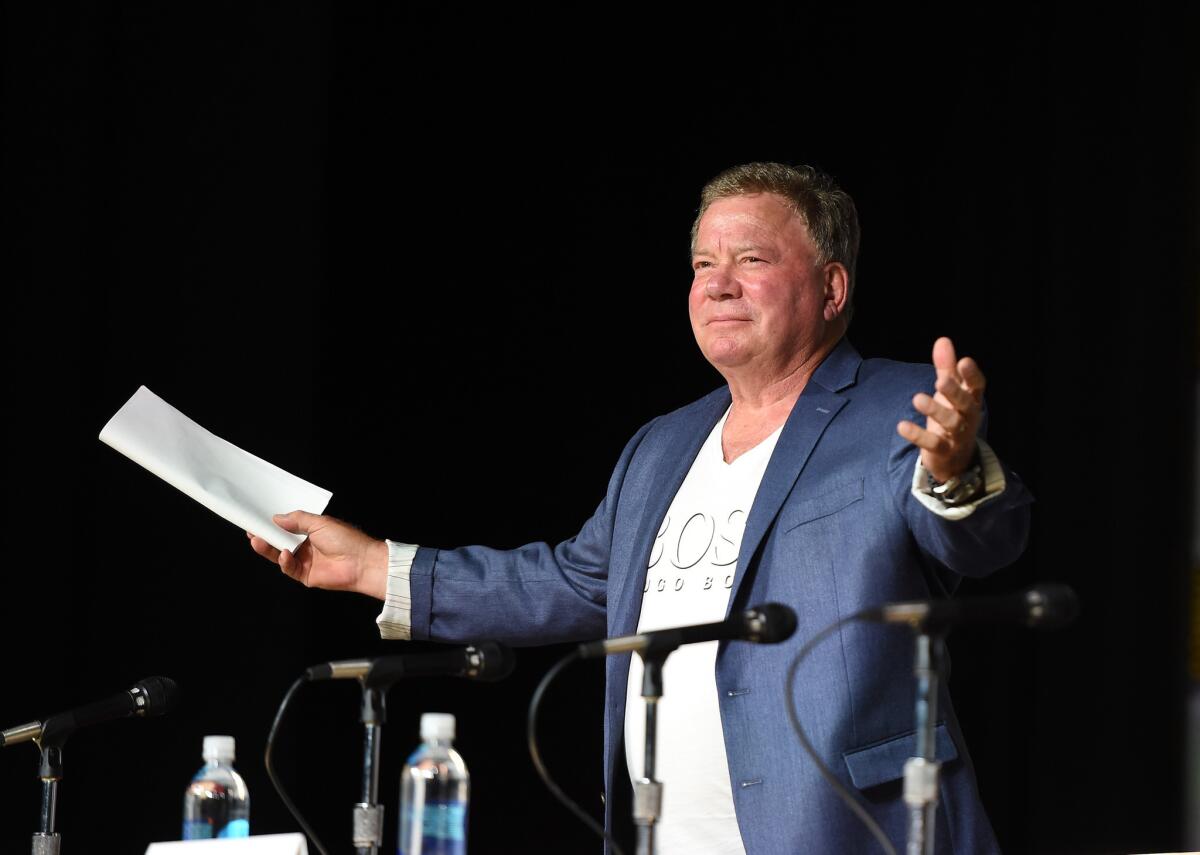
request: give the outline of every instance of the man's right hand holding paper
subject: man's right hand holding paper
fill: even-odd
[[[307,535],[307,539],[294,551],[277,549],[253,533],[247,532],[251,547],[256,553],[278,565],[285,574],[308,587],[361,593],[383,600],[386,592],[388,561],[388,548],[386,542],[372,538],[349,524],[329,516],[312,514],[302,511],[294,511],[287,514],[274,515],[273,520],[280,528],[295,534]]]

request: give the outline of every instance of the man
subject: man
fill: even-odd
[[[983,575],[1015,559],[1026,541],[1029,495],[982,441],[984,376],[972,359],[958,359],[948,338],[934,343],[933,368],[860,358],[846,340],[859,232],[853,202],[829,177],[811,168],[751,163],[728,170],[705,187],[693,233],[693,279],[688,308],[697,343],[727,384],[701,400],[649,423],[629,442],[616,466],[604,500],[576,537],[558,545],[532,544],[508,552],[479,547],[437,550],[376,541],[336,520],[295,512],[275,519],[282,528],[309,535],[296,554],[280,553],[251,534],[252,547],[305,585],[361,591],[386,601],[380,624],[386,636],[457,640],[489,638],[521,644],[594,638],[723,619],[732,610],[774,600],[794,606],[800,626],[787,645],[705,644],[681,648],[667,661],[659,716],[658,775],[665,789],[657,840],[660,853],[827,853],[864,851],[875,844],[802,753],[786,719],[784,678],[798,646],[838,619],[865,607],[948,592],[963,575]],[[913,754],[911,640],[902,629],[850,626],[820,647],[800,671],[795,705],[824,761],[849,787],[859,791],[892,841],[904,841],[906,812],[898,788],[904,759]],[[996,851],[953,711],[943,696],[936,755],[944,763],[936,834],[939,853]],[[605,729],[606,789],[612,793],[622,726],[631,774],[641,774],[640,663],[623,656],[608,659]]]

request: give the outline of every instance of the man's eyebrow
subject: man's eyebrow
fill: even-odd
[[[737,255],[746,252],[763,252],[767,250],[763,244],[750,242],[737,245],[732,248],[733,254]],[[707,256],[712,257],[716,254],[711,250],[699,247],[692,251],[692,257]]]

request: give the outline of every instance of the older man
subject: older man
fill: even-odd
[[[294,556],[251,536],[252,547],[305,585],[359,591],[386,601],[379,623],[385,636],[453,641],[488,637],[519,644],[583,639],[719,620],[733,609],[771,600],[788,603],[798,611],[799,628],[789,645],[706,644],[682,648],[668,659],[659,722],[658,777],[665,785],[657,848],[664,853],[828,853],[866,850],[871,838],[804,757],[787,723],[784,676],[798,646],[835,620],[870,605],[949,592],[963,575],[983,575],[1015,559],[1026,541],[1029,495],[982,440],[984,375],[970,358],[959,360],[949,339],[937,340],[929,367],[861,358],[846,340],[859,231],[853,202],[829,177],[811,168],[752,163],[728,170],[705,186],[693,235],[693,281],[688,306],[696,342],[727,383],[705,398],[644,425],[624,449],[600,506],[575,537],[556,546],[535,543],[508,552],[481,547],[439,550],[373,540],[338,520],[296,512],[275,518],[280,527],[309,536]],[[910,639],[892,628],[850,626],[820,648],[801,670],[795,703],[828,767],[862,795],[891,839],[904,840],[905,816],[899,786],[903,760],[914,751]],[[938,852],[980,853],[997,849],[948,698],[943,698],[936,753],[944,764],[937,830]],[[641,772],[640,663],[625,656],[608,661],[605,730],[606,788],[613,789],[622,727],[630,772]]]

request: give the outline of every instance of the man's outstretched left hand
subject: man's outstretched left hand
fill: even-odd
[[[912,400],[914,408],[927,417],[925,428],[906,420],[898,423],[897,430],[900,435],[919,447],[923,466],[938,482],[945,482],[967,470],[975,452],[977,434],[982,417],[982,403],[986,380],[978,365],[969,356],[958,360],[952,340],[942,336],[933,345],[933,361],[936,371],[935,394],[917,393]]]

